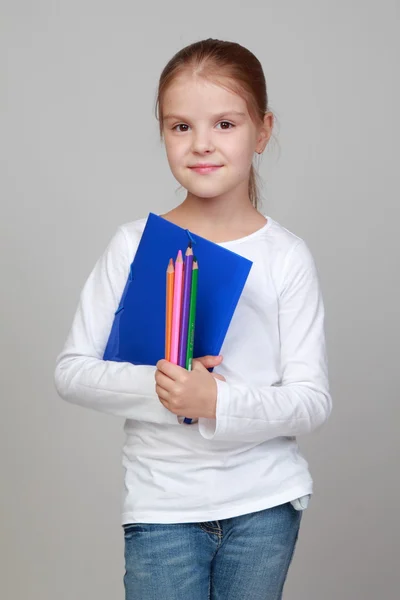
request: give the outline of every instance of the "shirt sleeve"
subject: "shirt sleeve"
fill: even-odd
[[[127,279],[132,258],[125,234],[121,226],[114,235],[105,251],[96,263],[83,288],[70,331],[64,347],[56,360],[54,380],[58,394],[68,402],[120,417],[160,424],[179,424],[178,417],[163,406],[155,392],[155,366],[135,365],[127,362],[103,361],[104,352],[112,326],[115,311],[118,307]]]
[[[262,442],[280,436],[297,436],[309,433],[321,426],[330,415],[332,404],[329,389],[324,323],[324,306],[315,263],[306,243],[300,239],[289,251],[284,268],[283,282],[279,292],[279,322],[281,373],[281,380],[272,386],[253,387],[240,383],[231,383],[217,380],[217,396],[216,419],[199,418],[199,430],[204,439],[233,440],[247,442]]]

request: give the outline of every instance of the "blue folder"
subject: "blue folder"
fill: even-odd
[[[137,365],[155,365],[161,358],[165,358],[166,277],[166,272],[170,257],[175,260],[179,249],[184,254],[189,242],[192,241],[193,252],[198,261],[198,284],[195,329],[194,357],[219,354],[235,310],[252,265],[251,261],[229,250],[178,226],[157,215],[150,213],[131,266],[129,274],[113,323],[103,358],[105,360],[130,362]]]

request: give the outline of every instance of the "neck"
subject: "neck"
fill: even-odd
[[[258,230],[265,224],[266,218],[251,204],[247,191],[247,187],[242,186],[242,190],[236,189],[218,197],[206,198],[197,196],[189,191],[183,202],[166,214],[161,216],[181,227],[189,229],[199,235],[217,243],[241,238]]]
[[[201,198],[189,192],[179,208],[182,215],[185,214],[197,223],[211,224],[216,227],[233,225],[241,223],[250,216],[253,216],[257,211],[252,204],[247,193],[239,190],[233,190],[232,192],[217,197],[209,198]]]

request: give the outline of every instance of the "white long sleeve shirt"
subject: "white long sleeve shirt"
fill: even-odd
[[[331,411],[324,328],[324,307],[315,262],[305,242],[267,215],[266,225],[249,236],[221,244],[254,262],[221,350],[223,361],[214,371],[224,376],[227,382],[217,380],[216,419],[199,418],[198,422],[189,425],[180,423],[177,416],[163,406],[155,391],[155,367],[103,360],[103,355],[113,321],[146,220],[140,219],[120,226],[92,271],[82,291],[70,333],[56,363],[55,382],[59,395],[69,402],[124,418],[125,441],[121,459],[125,470],[122,504],[122,524],[136,522],[159,523],[201,522],[228,518],[264,509],[311,495],[313,484],[307,462],[299,450],[296,437],[312,432],[326,421]]]

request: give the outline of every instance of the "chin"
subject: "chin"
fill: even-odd
[[[192,195],[192,196],[197,198],[200,200],[204,200],[205,202],[214,200],[214,199],[224,195],[224,192],[217,193],[214,191],[207,194],[207,193],[202,192],[198,192],[195,190],[190,189],[186,191]]]
[[[207,192],[203,190],[197,190],[191,189],[189,190],[188,190],[192,195],[197,197],[201,199],[207,200],[215,198],[224,194],[226,192],[222,191],[218,191],[214,190]]]
[[[210,199],[229,193],[231,190],[235,188],[235,185],[230,186],[226,186],[216,185],[215,182],[204,183],[203,185],[193,185],[193,182],[183,182],[182,180],[181,185],[191,194],[199,198]]]

